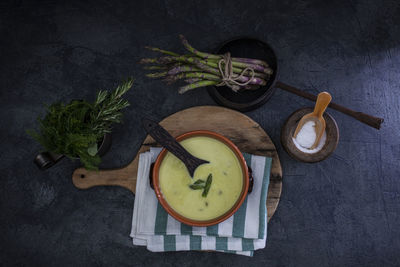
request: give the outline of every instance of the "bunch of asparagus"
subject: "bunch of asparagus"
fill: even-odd
[[[219,66],[225,64],[224,55],[218,55],[209,53],[201,52],[192,47],[183,35],[180,35],[181,42],[189,53],[182,55],[169,51],[153,47],[146,46],[147,49],[164,54],[165,55],[157,58],[144,58],[140,60],[140,64],[151,64],[144,69],[151,70],[156,70],[160,72],[146,74],[146,76],[152,78],[160,78],[169,84],[171,84],[179,80],[183,80],[188,84],[179,88],[179,93],[183,93],[196,88],[214,85],[225,85],[227,82],[231,88],[235,91],[243,89],[254,90],[266,84],[270,76],[273,72],[266,62],[258,59],[240,58],[231,57],[231,69],[233,73],[232,77],[236,82],[226,80],[226,76]]]

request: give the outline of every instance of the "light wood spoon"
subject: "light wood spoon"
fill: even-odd
[[[321,92],[320,94],[319,92],[317,99],[313,112],[305,115],[302,117],[298,124],[294,134],[295,139],[300,130],[306,122],[310,121],[314,121],[315,123],[316,139],[314,143],[311,147],[310,149],[314,149],[318,145],[323,134],[325,130],[326,124],[324,117],[323,119],[323,114],[330,102],[332,98],[330,94],[327,92]]]

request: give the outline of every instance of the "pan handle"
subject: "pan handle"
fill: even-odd
[[[50,152],[42,152],[38,154],[37,154],[35,158],[34,157],[34,162],[38,167],[39,169],[44,170],[49,168],[55,164],[63,158],[64,158],[64,155],[57,154]]]
[[[359,121],[372,127],[378,129],[380,129],[382,123],[383,123],[384,119],[382,118],[376,117],[360,112],[355,111],[340,105],[333,102],[331,102],[328,107],[332,108],[343,113],[352,117]],[[317,97],[317,96],[314,95],[279,81],[277,81],[275,85],[275,87],[277,87],[289,92],[297,95],[303,97],[312,101],[316,101]]]

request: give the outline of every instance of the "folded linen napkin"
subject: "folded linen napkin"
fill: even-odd
[[[254,251],[265,247],[267,231],[267,214],[266,203],[272,158],[247,154],[243,154],[248,165],[252,168],[254,181],[253,190],[247,197],[236,213],[228,219],[216,225],[207,227],[193,227],[181,223],[169,215],[159,203],[149,183],[149,175],[151,163],[155,161],[162,148],[151,148],[149,152],[140,153],[133,215],[131,235],[134,245],[146,246],[148,250],[155,252],[191,250],[213,250],[244,255],[252,256]]]

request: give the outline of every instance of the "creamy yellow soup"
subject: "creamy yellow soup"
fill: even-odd
[[[228,146],[216,139],[202,136],[185,139],[179,143],[193,155],[201,159],[209,161],[211,163],[200,165],[196,170],[193,178],[191,178],[186,167],[179,159],[169,152],[165,156],[160,166],[159,173],[159,182],[161,191],[164,198],[172,209],[184,217],[194,220],[208,220],[216,218],[222,215],[232,208],[240,196],[243,184],[243,175],[240,163],[233,151]],[[202,196],[203,190],[196,190],[189,188],[193,183],[199,179],[206,181],[209,174],[212,174],[212,182],[208,193],[206,197]]]

